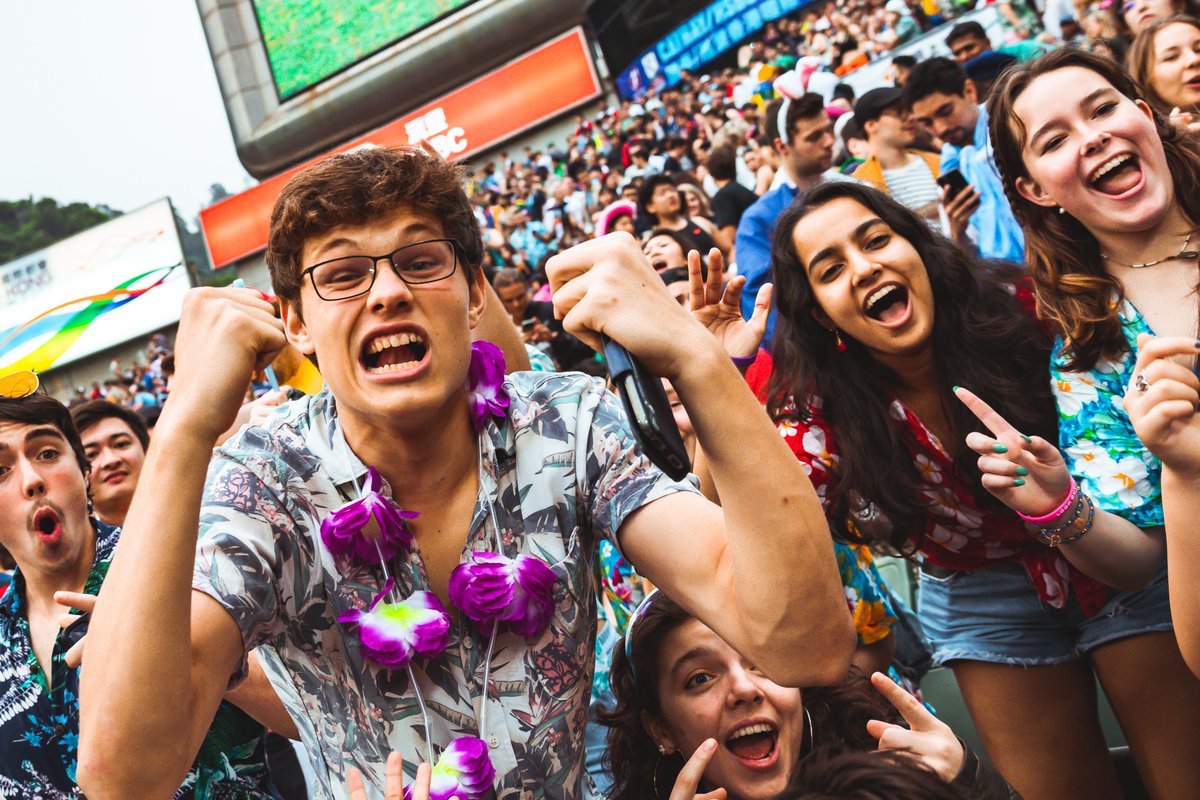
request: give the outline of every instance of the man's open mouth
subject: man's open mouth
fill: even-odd
[[[56,512],[48,507],[43,506],[36,511],[33,518],[33,528],[44,541],[55,541],[61,532],[61,522]]]
[[[1138,157],[1130,153],[1125,153],[1110,158],[1094,170],[1088,179],[1092,187],[1104,194],[1115,196],[1122,195],[1135,187],[1141,179],[1142,173]]]
[[[409,330],[395,333],[383,334],[368,339],[363,345],[360,360],[367,372],[374,374],[402,371],[416,368],[425,357],[429,349],[422,335]]]
[[[737,759],[750,766],[766,766],[771,762],[776,750],[778,735],[777,729],[770,723],[763,722],[750,725],[737,730],[725,741],[725,746]]]
[[[909,291],[904,287],[897,284],[889,284],[874,291],[869,295],[864,305],[864,310],[867,316],[886,325],[892,324],[900,320],[907,311],[909,304]]]

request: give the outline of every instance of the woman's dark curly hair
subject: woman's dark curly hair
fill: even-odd
[[[849,541],[875,543],[909,555],[921,546],[929,506],[923,498],[923,481],[910,454],[917,446],[906,424],[893,418],[889,408],[903,377],[875,359],[864,346],[842,333],[846,348],[839,353],[834,335],[814,316],[820,309],[792,233],[802,218],[833,201],[847,198],[860,204],[916,249],[929,276],[935,310],[931,346],[952,440],[943,442],[981,507],[1002,507],[981,485],[976,454],[965,446],[966,433],[985,430],[972,413],[952,396],[952,385],[961,385],[978,393],[1019,430],[1057,442],[1056,413],[1049,375],[1050,337],[1019,304],[1013,289],[1015,266],[975,261],[910,210],[874,188],[845,182],[825,183],[800,198],[778,218],[773,240],[772,264],[777,320],[771,350],[774,366],[767,390],[768,410],[774,420],[792,417],[807,422],[818,416],[831,426],[839,456],[828,491],[832,504],[828,513],[835,536]],[[892,524],[867,530],[853,525],[849,519],[868,502]]]
[[[623,637],[615,646],[609,682],[618,702],[612,711],[598,713],[599,721],[609,727],[605,763],[614,778],[611,800],[665,800],[685,762],[679,753],[663,757],[643,726],[642,713],[659,714],[661,710],[657,690],[657,679],[662,644],[669,632],[695,618],[660,591],[631,626],[633,669],[626,658]],[[803,749],[806,754],[813,745],[809,737],[814,735],[822,749],[867,751],[876,749],[877,741],[867,732],[866,725],[870,719],[893,721],[897,719],[896,712],[865,678],[855,675],[836,687],[803,689],[804,705],[811,716],[812,730],[806,733]],[[660,798],[656,793],[656,786],[663,792]]]

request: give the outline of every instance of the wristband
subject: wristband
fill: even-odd
[[[747,356],[731,356],[731,359],[734,365],[740,370],[746,370],[757,358],[757,353]]]
[[[1078,484],[1072,479],[1070,488],[1067,495],[1059,506],[1055,509],[1047,514],[1036,516],[1029,516],[1017,511],[1018,516],[1027,522],[1039,526],[1043,525],[1054,520],[1066,512],[1075,500],[1078,492]]]

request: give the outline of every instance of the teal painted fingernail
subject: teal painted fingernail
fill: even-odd
[[[961,387],[956,385],[952,387],[952,393],[956,393]]]
[[[1004,453],[1008,452],[1008,448],[1002,444],[998,443],[993,445],[993,451],[997,453]]]
[[[1027,443],[1031,443],[1032,441],[1031,437],[1027,435],[1023,434],[1021,434],[1021,436]]]
[[[1021,476],[1025,476],[1029,474],[1028,470],[1024,467],[1018,466],[1016,470],[1016,473]]]
[[[1024,480],[1020,478],[1016,478],[1013,482],[1014,487],[1015,486],[1021,486],[1025,485],[1025,481]]]

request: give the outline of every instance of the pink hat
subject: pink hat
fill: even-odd
[[[612,226],[620,216],[636,217],[637,211],[636,205],[632,202],[627,200],[620,200],[613,203],[605,209],[596,229],[596,237],[603,236],[612,231]]]

